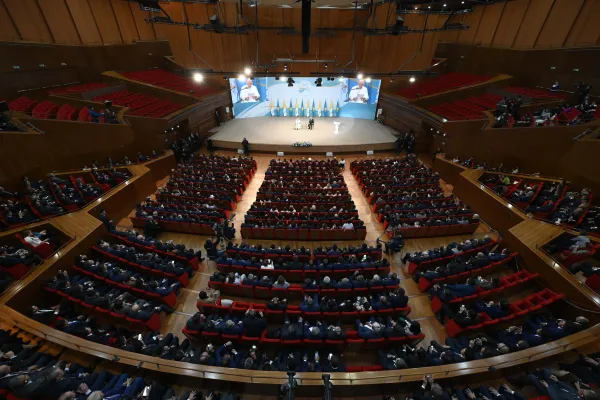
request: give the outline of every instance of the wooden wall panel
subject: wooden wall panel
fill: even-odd
[[[470,29],[460,31],[458,37],[458,43],[469,44],[473,44],[475,37],[477,31],[483,14],[484,7],[477,7],[473,12],[469,14],[465,17],[464,24],[470,26]]]
[[[491,46],[508,48],[512,47],[514,41],[529,4],[529,0],[525,1],[514,1],[506,3]]]
[[[502,15],[506,3],[503,2],[483,7],[483,13],[474,40],[474,44],[488,46],[492,43],[497,27]]]
[[[89,4],[87,1],[77,0],[66,0],[72,16],[81,38],[82,43],[87,44],[101,44],[102,40],[93,14]]]
[[[123,43],[123,41],[116,18],[115,12],[114,12],[110,1],[102,0],[87,0],[90,6],[102,41],[105,44]]]
[[[565,47],[571,47],[594,46],[600,39],[600,24],[597,22],[600,21],[600,1],[586,1],[581,9],[565,42]]]
[[[129,3],[124,1],[116,0],[110,0],[117,22],[122,37],[123,43],[129,44],[139,39],[139,37],[133,16],[129,7]]]
[[[53,38],[39,6],[35,0],[4,0],[4,4],[10,16],[18,28],[21,36],[22,40],[32,42],[53,43]]]
[[[514,48],[525,49],[533,48],[534,46],[540,31],[552,7],[554,0],[531,0],[513,45]]]
[[[16,41],[21,40],[20,34],[17,29],[10,16],[6,7],[2,1],[0,1],[0,41]]]
[[[584,0],[554,0],[554,3],[535,44],[535,48],[559,48],[563,47],[565,41],[582,7]]]
[[[150,16],[150,12],[140,10],[139,6],[140,5],[132,2],[129,4],[130,10],[133,16],[136,28],[137,28],[138,36],[140,40],[155,40],[156,36],[152,23],[147,23],[144,19]]]
[[[67,7],[65,0],[38,0],[39,5],[43,12],[46,20],[54,38],[54,42],[60,44],[82,44],[76,27]]]

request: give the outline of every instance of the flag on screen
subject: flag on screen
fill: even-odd
[[[306,117],[310,117],[311,115],[310,111],[310,107],[308,99],[306,100],[305,115]]]
[[[330,100],[329,109],[329,115],[330,117],[334,117],[334,109],[332,100]]]
[[[283,109],[282,116],[287,117],[287,109],[285,99],[283,102],[282,111]]]
[[[293,116],[293,104],[291,99],[290,98],[289,107],[289,114],[287,115],[292,116]]]
[[[339,99],[338,99],[335,112],[335,116],[338,117],[339,117],[340,113],[340,110]]]
[[[300,114],[299,113],[299,106],[298,99],[296,99],[295,108],[295,115],[297,118]]]
[[[280,116],[279,111],[280,113],[280,107],[279,100],[277,100],[277,103],[275,107],[275,114],[274,116],[278,117]]]
[[[321,117],[322,115],[322,106],[321,101],[319,98],[318,105],[318,110],[317,108],[318,116]]]
[[[272,100],[271,99],[269,107],[271,116],[275,116],[275,108]]]
[[[316,109],[314,100],[313,98],[312,105],[312,111],[311,116],[314,116],[312,117],[316,116]]]
[[[303,100],[300,100],[300,116],[304,116],[305,114],[304,108],[304,104]]]

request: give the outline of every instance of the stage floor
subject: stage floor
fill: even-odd
[[[259,118],[236,119],[227,122],[219,127],[210,130],[215,133],[211,138],[215,147],[241,149],[241,142],[245,137],[249,141],[251,150],[258,151],[281,151],[305,153],[310,153],[326,151],[339,152],[354,152],[370,150],[386,150],[394,148],[397,132],[391,128],[370,120],[347,118],[315,118],[315,124],[312,130],[304,128],[300,130],[294,130],[295,118],[289,117],[257,117]],[[313,147],[292,147],[295,142],[311,142]],[[334,133],[333,121],[340,121],[339,133]],[[303,123],[307,122],[308,118],[302,118]]]

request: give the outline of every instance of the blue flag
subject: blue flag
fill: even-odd
[[[338,98],[337,103],[335,110],[335,116],[338,117],[339,117],[340,113],[340,109],[339,100]]]
[[[314,117],[316,116],[316,108],[315,103],[313,98],[313,100],[311,110],[311,116]]]
[[[281,115],[280,112],[280,107],[279,100],[278,98],[275,110],[275,116],[278,117]]]

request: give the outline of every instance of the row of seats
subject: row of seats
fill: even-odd
[[[80,84],[74,85],[58,88],[52,89],[47,92],[50,94],[61,95],[78,94],[107,87],[110,85],[100,82],[96,83]]]
[[[510,313],[507,317],[497,318],[492,318],[488,315],[484,313],[479,315],[479,323],[474,325],[464,326],[459,325],[454,319],[449,320],[445,325],[446,333],[451,337],[481,330],[509,322],[513,323],[515,318],[529,317],[534,313],[560,300],[564,299],[565,295],[556,293],[549,289],[544,289],[523,299],[510,304]]]
[[[433,279],[429,279],[421,275],[418,282],[419,291],[423,292],[428,291],[432,286],[451,283],[460,282],[472,276],[483,274],[488,274],[498,270],[516,258],[519,253],[512,253],[506,258],[500,261],[494,262],[485,266],[471,269],[463,272]]]
[[[145,95],[140,93],[136,93],[125,90],[122,90],[94,97],[93,100],[99,102],[103,102],[108,100],[112,101],[115,105],[122,106],[130,108],[129,115],[155,117],[157,118],[162,117],[183,107],[184,105],[172,102],[165,99],[161,100],[155,97]]]
[[[190,95],[193,90],[193,96],[201,97],[215,93],[215,89],[208,86],[204,86],[193,81],[192,79],[166,71],[159,69],[150,69],[152,70],[147,70],[128,72],[122,73],[125,77],[150,84],[167,89]]]
[[[241,226],[241,233],[243,238],[254,239],[294,240],[307,240],[311,241],[332,240],[346,241],[355,240],[364,240],[366,237],[366,227],[362,226],[352,230],[338,229],[314,229],[292,228],[254,228],[246,226]]]
[[[396,93],[399,95],[411,99],[432,95],[466,86],[474,85],[485,82],[491,78],[488,76],[459,72],[451,72],[449,73],[440,75],[423,81],[406,88],[401,89]]]
[[[428,108],[429,110],[438,114],[452,121],[461,120],[480,119],[484,118],[483,111],[494,109],[501,98],[501,96],[488,93],[478,96],[473,96],[465,99],[461,99],[448,103],[442,103]]]

